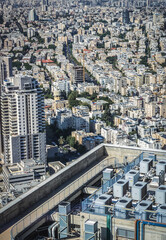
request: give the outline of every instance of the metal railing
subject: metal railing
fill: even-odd
[[[52,197],[37,208],[23,218],[14,225],[11,231],[11,239],[15,239],[15,237],[25,229],[28,227],[55,207],[62,201],[68,197],[91,179],[96,175],[106,168],[112,164],[112,159],[108,158],[104,159],[81,176],[63,189]]]

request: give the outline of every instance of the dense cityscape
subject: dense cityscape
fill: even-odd
[[[134,219],[150,220],[166,225],[166,210],[162,216],[155,215],[160,209],[166,209],[166,179],[166,37],[166,2],[162,0],[40,0],[23,1],[19,0],[0,0],[0,216],[0,220],[5,219],[1,226],[2,240],[9,239],[5,234],[15,228],[15,223],[32,213],[34,209],[49,201],[58,194],[59,198],[46,210],[41,209],[42,213],[27,225],[20,230],[17,225],[17,234],[12,231],[10,239],[102,239],[139,239],[139,230],[135,228],[135,237],[132,229],[125,222],[120,224],[127,226],[125,234],[120,230],[115,231],[118,227],[119,222],[114,223],[114,229],[110,230],[111,222],[109,213],[117,219],[131,218],[134,216],[124,210],[119,213],[114,212],[114,208],[124,208],[139,209],[139,204],[148,204],[148,209],[156,212],[143,218],[136,211]],[[101,193],[105,199],[104,205],[110,205],[110,209],[98,208]],[[156,239],[165,239],[166,233],[164,229],[160,232],[156,226]],[[65,190],[69,183],[72,187],[63,196],[58,193],[58,189]],[[141,197],[136,197],[138,185],[143,183]],[[123,195],[119,191],[118,181],[124,183]],[[151,239],[151,233],[144,231],[144,239]],[[102,222],[106,216],[107,228],[104,233]],[[164,188],[165,197],[159,198],[160,188]],[[15,208],[18,203],[21,212],[13,213]],[[47,221],[38,224],[44,216],[47,215]],[[87,174],[86,179],[81,177],[85,175],[87,171],[91,171],[91,177]],[[135,173],[131,183],[130,171]],[[75,218],[69,220],[68,215],[72,213]],[[120,201],[127,201],[126,205],[120,205]],[[74,188],[76,179],[79,180],[78,186]],[[37,222],[37,226],[33,228],[31,224]],[[24,206],[18,202],[24,199]],[[96,217],[90,217],[93,211]],[[133,184],[137,184],[135,191]],[[27,204],[25,198],[30,199]],[[95,165],[97,170],[93,171]]]

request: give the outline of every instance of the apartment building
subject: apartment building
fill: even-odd
[[[42,92],[38,85],[37,81],[29,76],[17,75],[16,76],[7,80],[4,84],[1,99],[2,123],[2,130],[4,150],[4,158],[5,164],[14,164],[23,160],[32,159],[40,161],[41,163],[45,163],[46,159],[46,143],[45,130],[44,107],[44,100]]]
[[[0,58],[0,97],[1,99],[1,94],[2,86],[4,82],[5,79],[12,76],[12,62],[10,57],[4,56]],[[2,156],[3,152],[3,146],[2,129],[2,125],[1,108],[1,100],[0,103],[0,157]]]

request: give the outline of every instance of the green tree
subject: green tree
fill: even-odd
[[[4,20],[3,19],[3,15],[0,15],[0,24],[3,24]]]
[[[56,47],[56,46],[52,44],[51,44],[47,47],[50,49],[54,49],[55,51]]]
[[[29,51],[30,47],[27,45],[26,44],[23,48],[22,54],[24,55]]]
[[[70,136],[68,136],[66,140],[67,140],[68,144],[72,147],[74,147],[74,146],[76,142],[74,137]]]
[[[117,63],[117,56],[110,56],[112,57],[108,57],[107,56],[106,61],[113,65],[113,68],[118,68],[116,67]]]
[[[97,48],[104,48],[104,42],[100,43],[101,42],[97,42]]]
[[[18,61],[16,61],[12,63],[12,67],[16,67],[19,72],[21,69],[22,63]]]
[[[25,69],[27,70],[31,70],[32,68],[32,66],[28,63],[24,63]]]
[[[81,104],[81,102],[75,99],[79,96],[78,95],[77,91],[73,91],[69,94],[68,99],[69,103],[69,107],[72,108],[72,107],[77,106]]]
[[[126,35],[126,33],[122,33],[124,34],[120,33],[118,37],[121,39],[125,39]]]

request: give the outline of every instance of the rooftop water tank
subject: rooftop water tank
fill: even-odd
[[[109,180],[113,177],[113,169],[106,168],[103,172],[103,183],[107,182]]]
[[[156,191],[155,193],[156,203],[161,204],[166,204],[166,185],[160,185]]]
[[[132,199],[130,198],[124,197],[120,199],[115,205],[115,215],[117,218],[121,218],[126,219],[129,217],[129,211],[128,211],[123,208],[131,208],[132,204]]]
[[[71,207],[70,202],[66,202],[65,201],[61,202],[58,206],[59,212],[61,214],[67,215],[71,210]]]
[[[96,240],[97,238],[97,234],[98,222],[96,221],[91,220],[87,220],[85,223],[85,240],[91,239],[92,240]]]
[[[153,163],[153,159],[149,158],[144,158],[140,163],[140,173],[146,174],[149,170],[150,171],[151,166],[152,168]]]
[[[146,195],[147,191],[147,183],[143,182],[138,182],[133,186],[132,187],[132,198],[135,200],[141,201],[144,196]]]
[[[129,180],[129,186],[131,187],[132,186],[138,181],[139,177],[139,171],[135,170],[130,170],[130,171],[126,173],[125,178],[127,180]]]
[[[146,210],[152,210],[152,203],[153,203],[152,201],[144,200],[139,203],[138,204],[135,209],[135,218],[138,219],[145,220],[149,220],[149,217],[150,213],[145,211]]]
[[[129,188],[129,181],[127,180],[122,179],[118,180],[115,184],[114,182],[113,189],[113,194],[116,199],[116,197],[119,198],[123,197],[126,193],[126,192]]]
[[[160,175],[158,174],[163,170],[165,174],[166,172],[166,160],[160,160],[156,165],[156,175]]]
[[[110,205],[111,203],[112,195],[107,194],[103,194],[99,196],[95,201],[94,207],[95,209],[95,213],[105,214],[107,211],[107,207],[104,206],[106,205]]]
[[[164,223],[166,223],[166,204],[163,204],[159,206],[157,210],[157,222]]]

